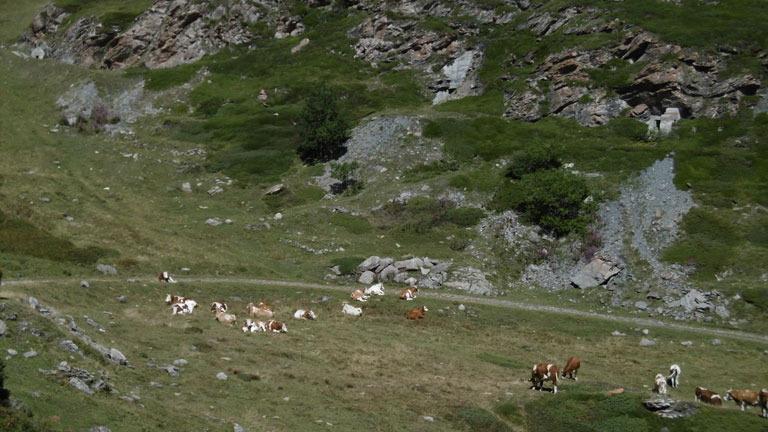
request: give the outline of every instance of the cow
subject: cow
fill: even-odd
[[[407,289],[402,291],[399,298],[402,300],[407,300],[409,301],[414,299],[415,297],[415,293],[419,291],[417,287],[411,287]]]
[[[166,304],[170,305],[173,304],[179,303],[183,303],[191,299],[188,299],[190,298],[180,296],[172,295],[168,294],[165,300]]]
[[[426,319],[425,318],[425,313],[429,310],[424,306],[422,306],[418,308],[411,311],[407,313],[407,319],[412,320]]]
[[[237,319],[235,315],[219,311],[217,311],[215,317],[216,320],[222,323],[231,324],[235,324]]]
[[[353,292],[350,297],[352,300],[362,302],[366,302],[368,298],[365,294],[363,290],[358,289]]]
[[[251,333],[259,331],[266,331],[265,323],[261,321],[256,320],[246,319],[242,327],[243,332],[251,332]]]
[[[210,311],[215,313],[216,312],[220,311],[221,312],[227,312],[228,308],[229,307],[225,304],[227,303],[219,302],[213,302],[211,306]]]
[[[542,390],[544,381],[551,381],[553,386],[553,393],[557,394],[558,372],[558,365],[541,363],[533,366],[530,380],[532,384],[531,389],[535,389]]]
[[[695,392],[695,398],[697,401],[706,403],[715,406],[722,406],[722,401],[720,396],[713,392],[705,388],[701,387],[696,387]]]
[[[190,314],[193,312],[192,311],[189,306],[185,303],[176,303],[172,305],[172,315],[177,315]]]
[[[246,309],[250,316],[253,317],[267,319],[272,318],[274,314],[273,308],[270,306],[268,306],[261,300],[258,307],[251,303],[248,304]]]
[[[674,388],[677,388],[679,385],[679,378],[681,374],[681,369],[679,365],[675,364],[670,366],[669,373],[671,374],[667,378],[668,383]]]
[[[287,328],[286,324],[278,322],[274,320],[269,320],[264,323],[267,332],[268,331],[270,330],[274,332],[286,333],[287,332]]]
[[[561,376],[564,378],[566,377],[566,374],[568,374],[570,379],[576,380],[578,379],[576,375],[580,367],[580,361],[578,357],[574,356],[570,356],[564,368],[563,368]]]
[[[312,311],[310,310],[306,311],[302,309],[298,309],[294,314],[294,318],[297,319],[313,320],[316,319],[316,314]]]
[[[176,281],[167,273],[169,272],[163,272],[159,274],[158,279],[159,281],[163,282],[172,283],[176,283]]]
[[[346,302],[343,302],[342,313],[349,315],[360,317],[362,316],[363,312],[362,308],[356,307],[350,305]]]
[[[666,394],[667,392],[667,382],[665,377],[661,374],[657,374],[654,379],[654,391],[660,394]]]
[[[762,411],[761,415],[765,418],[768,414],[768,410],[766,408],[766,403],[768,403],[768,390],[735,390],[729,389],[725,396],[725,399],[734,401],[738,405],[739,405],[742,411],[745,411],[747,406],[762,406]]]
[[[370,295],[374,295],[383,296],[384,295],[383,284],[384,283],[377,283],[364,290],[364,294],[370,296]]]

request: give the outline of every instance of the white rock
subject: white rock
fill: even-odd
[[[273,217],[274,220],[281,220],[283,218],[283,214],[281,213],[276,213]]]
[[[217,379],[222,380],[227,380],[228,378],[226,374],[222,372],[219,372],[216,376]]]

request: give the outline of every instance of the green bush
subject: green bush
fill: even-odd
[[[346,152],[346,148],[344,144],[348,138],[349,121],[340,112],[336,94],[323,83],[310,91],[306,104],[298,116],[297,129],[300,138],[300,142],[297,151],[302,161],[311,164],[333,160],[338,158]]]
[[[333,266],[338,266],[341,274],[355,274],[358,265],[366,259],[362,257],[343,257],[335,258],[330,261]]]
[[[583,232],[596,208],[594,201],[585,202],[590,195],[590,190],[585,180],[562,169],[540,171],[524,175],[519,181],[506,183],[498,190],[491,203],[492,207],[499,211],[511,209],[521,212],[527,221],[539,225],[545,230],[558,236],[562,236],[572,232]]]
[[[561,166],[561,159],[563,152],[563,146],[547,143],[538,145],[534,144],[527,147],[522,151],[515,152],[511,162],[508,166],[506,176],[515,179],[520,179],[523,175],[532,173],[540,170],[555,169]]]
[[[335,194],[339,194],[354,195],[363,189],[364,184],[360,179],[356,178],[357,174],[358,164],[357,162],[351,162],[337,163],[331,162],[331,176],[341,182],[331,185],[331,191]]]
[[[478,223],[481,219],[485,217],[485,212],[479,208],[462,207],[449,210],[446,214],[446,219],[450,222],[460,227],[468,227],[473,226]]]

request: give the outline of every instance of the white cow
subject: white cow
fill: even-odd
[[[671,365],[669,370],[670,374],[667,379],[672,388],[677,388],[679,385],[679,378],[681,374],[681,369],[678,364]]]
[[[346,302],[343,303],[342,313],[349,315],[361,317],[359,316],[362,316],[363,312],[362,308],[356,307],[350,305]]]
[[[377,295],[382,296],[384,295],[383,284],[384,283],[377,283],[365,289],[364,294],[369,295]]]

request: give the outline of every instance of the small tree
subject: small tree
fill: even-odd
[[[346,194],[353,195],[358,192],[363,188],[363,182],[356,178],[357,170],[359,166],[357,162],[351,162],[339,163],[331,162],[331,176],[341,182],[332,185],[331,189],[334,194],[348,193]]]
[[[297,151],[302,161],[311,164],[330,161],[338,158],[346,152],[345,143],[349,137],[348,133],[349,123],[341,113],[338,104],[336,94],[324,84],[321,84],[310,92],[305,105],[298,117],[297,128],[301,141],[298,147]]]
[[[506,176],[515,179],[520,179],[523,175],[532,173],[541,170],[555,169],[560,167],[563,150],[562,146],[547,143],[538,145],[531,145],[522,151],[515,152],[511,162],[508,166]]]

